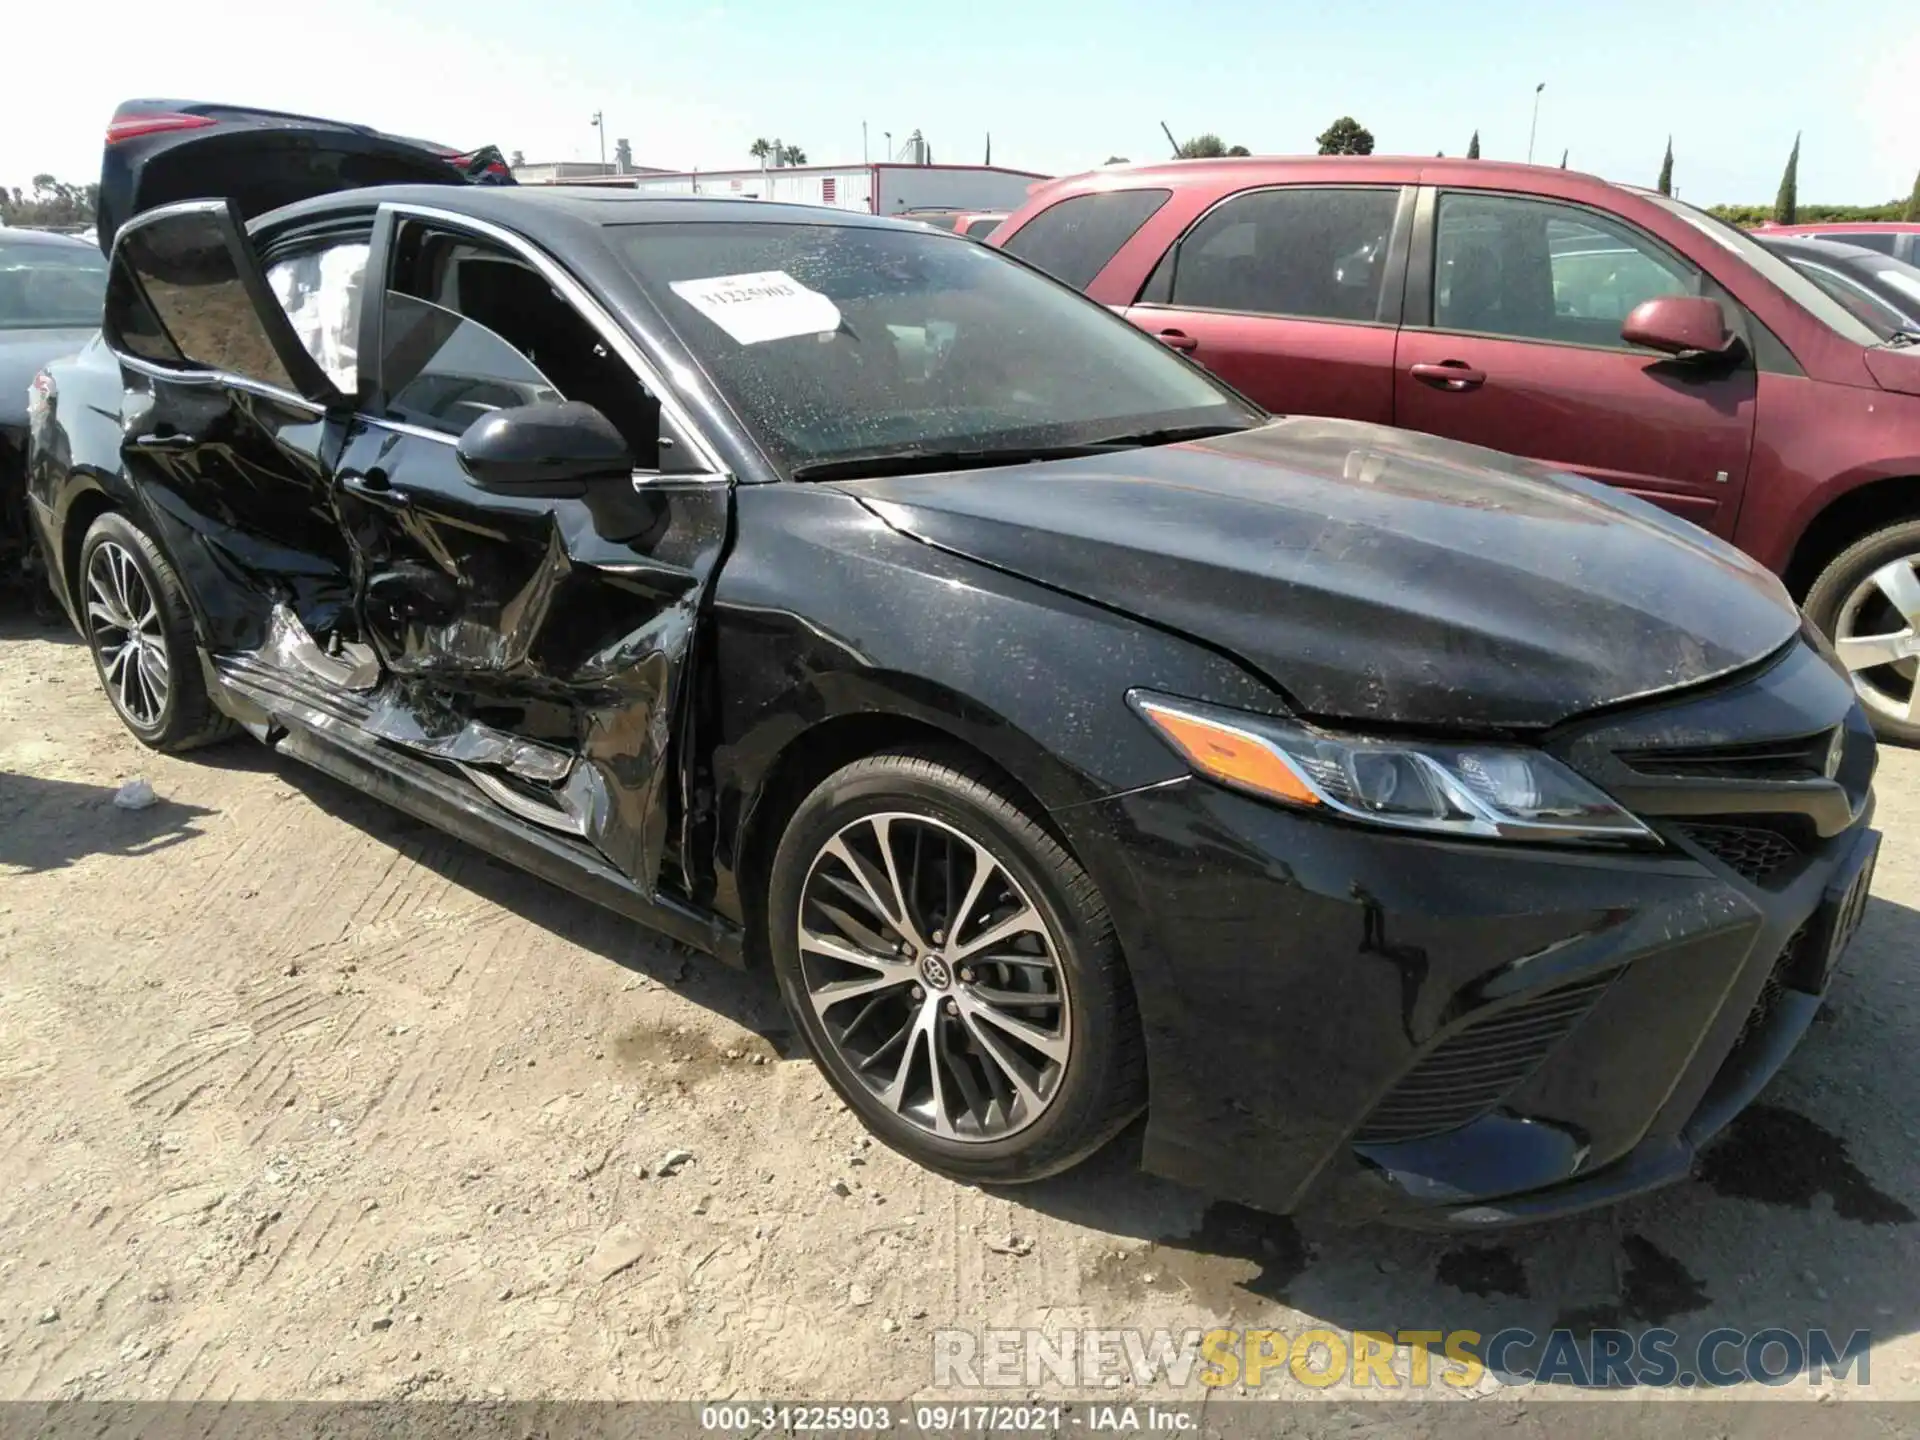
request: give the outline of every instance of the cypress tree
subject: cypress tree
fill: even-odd
[[[1657,184],[1658,194],[1671,196],[1672,192],[1673,156],[1671,136],[1669,136],[1665,153],[1660,169]]]
[[[1801,135],[1797,132],[1795,141],[1780,184],[1773,210],[1773,219],[1780,224],[1795,224],[1797,212],[1797,175]]]

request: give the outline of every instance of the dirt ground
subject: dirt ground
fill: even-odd
[[[116,724],[78,642],[0,603],[0,1398],[777,1397],[896,1400],[932,1394],[932,1331],[940,1326],[1477,1328],[1608,1320],[1699,1335],[1714,1327],[1872,1330],[1871,1384],[1839,1383],[1844,1398],[1920,1397],[1920,1118],[1920,861],[1920,753],[1888,752],[1879,783],[1885,846],[1872,905],[1821,1025],[1696,1181],[1590,1219],[1474,1241],[1271,1220],[1135,1174],[1126,1140],[1072,1177],[994,1194],[938,1179],[874,1144],[799,1054],[770,984],[699,959],[246,741],[174,761],[146,753]],[[162,797],[150,810],[116,809],[115,787],[139,775]],[[1261,1393],[1307,1394],[1289,1377]]]

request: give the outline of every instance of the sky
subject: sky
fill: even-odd
[[[1462,155],[1477,128],[1485,158],[1526,159],[1537,84],[1541,84],[1534,158],[1650,186],[1671,133],[1678,193],[1697,203],[1770,203],[1796,132],[1802,132],[1801,202],[1872,203],[1907,194],[1920,168],[1920,4],[1912,0],[1531,0],[1389,0],[1302,4],[1287,0],[969,0],[882,4],[869,0],[576,0],[540,5],[493,0],[246,0],[155,7],[153,0],[92,0],[34,8],[30,54],[13,52],[0,93],[0,184],[25,187],[41,172],[76,182],[98,178],[100,135],[117,102],[134,95],[216,100],[331,116],[469,149],[490,142],[533,161],[599,158],[594,111],[606,115],[607,149],[627,137],[638,164],[707,169],[751,165],[745,151],[758,135],[802,146],[813,163],[857,162],[879,158],[919,128],[940,162],[980,163],[991,131],[994,163],[1048,173],[1080,171],[1115,156],[1156,160],[1167,153],[1161,120],[1182,138],[1208,130],[1258,153],[1308,153],[1330,120],[1349,113],[1374,133],[1377,153]]]

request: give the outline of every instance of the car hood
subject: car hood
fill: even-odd
[[[50,328],[46,329],[0,330],[0,427],[21,428],[25,426],[27,390],[35,374],[49,362],[76,353],[83,348],[94,333],[93,329]]]
[[[1598,484],[1472,446],[1389,428],[1299,417],[1215,439],[1033,465],[843,482],[889,525],[927,543],[1158,625],[1233,654],[1312,716],[1463,729],[1530,729],[1555,724],[1585,711],[1700,683],[1759,661],[1795,637],[1800,616],[1777,579],[1705,531]]]

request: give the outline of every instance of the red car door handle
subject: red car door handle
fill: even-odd
[[[1486,380],[1486,373],[1456,360],[1437,363],[1418,363],[1411,365],[1409,373],[1415,378],[1439,388],[1454,391],[1463,391],[1480,387]]]
[[[1198,341],[1176,329],[1165,329],[1158,332],[1156,338],[1168,347],[1184,353],[1191,352],[1198,348]]]

